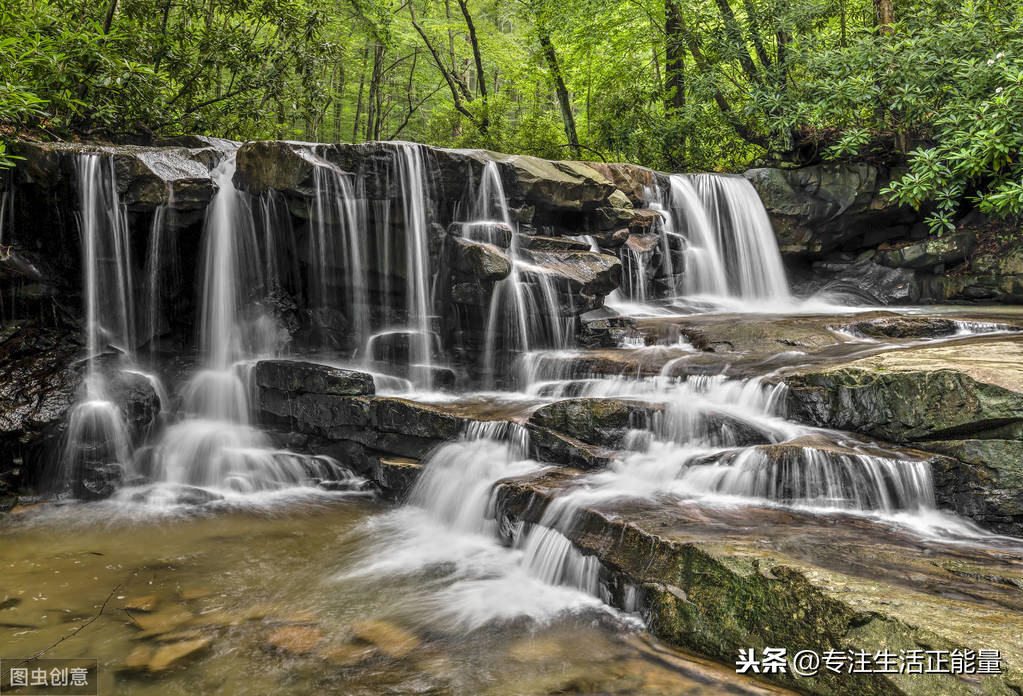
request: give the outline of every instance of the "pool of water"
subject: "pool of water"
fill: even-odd
[[[414,563],[402,545],[403,526],[423,523],[414,509],[392,507],[367,497],[320,495],[267,506],[222,510],[201,515],[105,503],[31,507],[0,521],[3,548],[0,558],[0,657],[28,657],[44,651],[46,657],[99,659],[101,694],[466,694],[781,694],[781,689],[738,678],[731,669],[670,650],[647,637],[636,618],[619,614],[581,596],[536,596],[533,606],[518,606],[531,591],[501,594],[506,575],[495,585],[485,584],[503,552],[487,539],[460,541],[465,548],[454,556],[425,549]],[[485,617],[473,610],[474,598],[497,608]],[[475,558],[476,569],[459,568],[455,558]],[[418,547],[424,546],[422,528],[407,536]]]

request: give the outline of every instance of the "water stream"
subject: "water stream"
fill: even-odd
[[[658,374],[580,372],[573,323],[566,321],[553,278],[521,243],[496,160],[486,160],[464,228],[508,257],[512,270],[492,288],[476,381],[453,391],[444,336],[437,330],[428,163],[420,146],[396,144],[381,173],[346,172],[310,145],[314,181],[303,230],[281,228],[283,201],[236,189],[234,147],[225,145],[203,229],[198,310],[199,358],[180,382],[166,386],[135,355],[137,341],[160,333],[162,260],[173,199],[153,217],[142,287],[146,316],[138,317],[127,221],[111,164],[100,155],[81,156],[79,178],[88,365],[84,396],[72,411],[60,478],[97,459],[124,468],[126,486],[85,513],[71,505],[6,523],[18,542],[5,582],[26,588],[38,581],[39,552],[31,546],[62,525],[75,525],[77,542],[53,548],[52,577],[0,615],[0,621],[23,627],[23,652],[36,650],[89,609],[71,595],[78,582],[106,588],[127,577],[123,598],[152,594],[184,640],[205,640],[202,625],[215,627],[218,638],[199,669],[161,682],[123,676],[133,693],[181,693],[221,686],[231,692],[268,692],[285,682],[293,694],[338,687],[318,675],[327,663],[346,673],[346,693],[547,693],[589,683],[612,693],[781,693],[722,670],[642,643],[643,617],[630,606],[610,607],[607,570],[569,541],[581,511],[631,501],[664,504],[722,520],[737,509],[783,511],[812,521],[851,516],[924,543],[983,542],[989,536],[973,524],[936,509],[930,467],[917,458],[848,435],[798,424],[784,413],[784,388],[760,377],[674,376],[675,361],[698,352],[682,338],[660,346],[625,347],[671,353]],[[254,421],[252,367],[257,360],[294,353],[270,301],[289,273],[284,264],[303,267],[318,361],[370,371],[379,392],[449,404],[507,406],[514,419],[479,418],[458,437],[431,451],[406,502],[392,507],[366,497],[363,482],[335,458],[283,449]],[[673,174],[668,191],[648,193],[663,219],[645,248],[624,247],[625,283],[606,303],[611,309],[644,317],[743,306],[796,308],[769,221],[750,183],[739,177]],[[615,442],[610,466],[584,475],[547,507],[539,523],[509,526],[496,509],[496,486],[505,479],[543,474],[521,421],[533,411],[565,398],[615,398],[636,405],[638,415]],[[135,437],[107,392],[119,373],[150,380],[162,414],[152,433]],[[116,665],[133,648],[124,621],[109,620],[78,651]],[[999,331],[999,323],[962,323],[960,333]],[[281,648],[288,641],[312,641],[308,651]],[[380,188],[397,192],[390,202],[366,193]],[[88,553],[110,554],[101,569]],[[159,540],[159,552],[140,539],[150,534]],[[847,335],[860,348],[875,339]]]

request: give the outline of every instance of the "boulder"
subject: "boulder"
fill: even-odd
[[[813,270],[826,281],[818,288],[822,293],[834,295],[844,295],[854,301],[870,305],[889,305],[910,304],[919,300],[921,292],[914,270],[906,268],[888,268],[868,259],[849,264],[814,263]]]
[[[568,251],[564,252],[544,251],[528,251],[524,254],[544,272],[551,275],[556,283],[567,286],[571,292],[591,296],[605,296],[621,285],[622,262],[615,256],[587,251]]]
[[[607,204],[608,199],[616,189],[615,185],[590,166],[577,162],[545,160],[531,156],[490,153],[499,162],[507,194],[539,207],[572,211],[589,211]]]
[[[460,272],[474,277],[481,281],[496,281],[507,277],[511,272],[511,262],[507,255],[498,247],[492,244],[470,241],[460,237],[451,237],[449,249],[452,256],[452,265]]]
[[[1023,437],[1023,342],[1013,339],[962,342],[955,344],[890,352],[836,366],[808,368],[784,377],[791,414],[815,425],[864,433],[890,441],[903,443],[951,439],[993,439]]]
[[[667,175],[652,170],[642,166],[624,163],[586,162],[587,166],[597,171],[614,184],[628,199],[634,207],[640,207],[646,204],[650,191],[658,187],[667,185]]]
[[[967,439],[965,440],[927,441],[915,444],[919,449],[946,455],[934,459],[931,464],[936,499],[941,506],[951,508],[963,515],[996,532],[1023,537],[1023,441],[995,439]]]
[[[253,366],[253,377],[258,388],[272,389],[289,394],[316,394],[346,396],[369,395],[376,393],[373,377],[366,373],[319,364],[293,360],[261,360]]]
[[[663,410],[663,406],[619,399],[591,398],[577,398],[558,401],[537,409],[531,416],[529,422],[561,433],[590,444],[614,448],[620,447],[627,431],[633,428],[645,428],[650,426],[654,414]]]
[[[921,316],[893,316],[855,322],[838,328],[856,335],[872,338],[931,338],[954,335],[958,332],[959,328],[955,321],[943,317]]]
[[[250,141],[241,145],[237,151],[234,184],[242,189],[258,195],[269,191],[292,192],[303,194],[307,192],[314,168],[323,162],[313,157],[307,147],[301,144],[282,141]]]

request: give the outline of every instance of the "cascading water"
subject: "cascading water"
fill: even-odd
[[[261,241],[248,199],[233,184],[235,161],[232,149],[213,173],[218,189],[208,209],[204,230],[200,336],[200,346],[205,365],[183,386],[181,410],[185,419],[169,426],[139,473],[157,482],[247,493],[301,485],[312,479],[343,479],[349,477],[334,460],[326,457],[310,457],[273,449],[267,436],[250,422],[248,367],[253,359],[274,355],[279,333],[275,322],[260,305],[268,290]],[[150,500],[163,500],[164,494],[159,490],[149,495]]]
[[[724,176],[709,174],[696,174],[691,179],[717,235],[716,244],[707,247],[709,253],[718,253],[727,278],[727,288],[729,296],[766,303],[791,300],[786,276],[775,235],[765,209],[756,191],[748,180],[740,176]]]
[[[369,284],[366,245],[361,237],[363,230],[353,187],[348,175],[328,162],[317,158],[317,165],[313,171],[314,196],[311,211],[308,257],[310,261],[309,296],[313,314],[325,314],[339,307],[346,307],[348,316],[348,330],[357,346],[364,345],[370,334],[370,318],[368,298]],[[344,292],[339,294],[336,286],[339,278],[343,278]]]
[[[87,154],[78,159],[76,172],[80,203],[79,226],[82,239],[86,345],[86,370],[82,394],[70,414],[62,452],[51,478],[57,488],[73,483],[78,486],[80,495],[88,492],[91,478],[103,471],[103,478],[118,479],[130,460],[130,435],[121,410],[108,396],[107,371],[116,371],[115,367],[106,368],[101,364],[102,354],[111,348],[120,353],[124,364],[130,366],[135,344],[134,295],[127,215],[120,201],[112,159],[96,154]]]
[[[625,280],[621,289],[609,297],[609,306],[622,308],[631,313],[658,313],[654,308],[642,306],[658,298],[693,300],[726,305],[739,299],[768,307],[791,303],[791,296],[776,240],[764,207],[752,185],[742,177],[711,174],[670,175],[666,197],[657,186],[647,189],[647,205],[661,213],[662,220],[656,231],[656,256],[651,243],[640,240],[624,245],[619,253],[623,263]],[[658,280],[659,292],[649,282],[652,277]]]
[[[566,345],[568,332],[562,318],[552,277],[542,267],[524,260],[517,233],[508,206],[497,163],[489,159],[484,166],[480,184],[472,211],[475,223],[480,223],[480,229],[490,229],[481,223],[500,222],[512,231],[509,249],[511,271],[508,276],[495,284],[491,298],[484,341],[483,369],[488,385],[493,387],[502,370],[506,372],[512,361],[500,362],[501,355],[525,354],[537,347],[557,348]],[[477,241],[494,242],[490,238]]]

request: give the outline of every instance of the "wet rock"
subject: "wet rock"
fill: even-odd
[[[967,438],[974,439],[1016,438],[1023,435],[1023,344],[1016,340],[989,340],[892,352],[834,367],[807,369],[783,378],[789,389],[790,413],[815,425],[859,432],[896,442]]]
[[[627,243],[630,233],[628,229],[618,229],[610,232],[595,233],[591,235],[594,240],[601,249],[618,249]]]
[[[372,478],[386,494],[399,499],[403,499],[413,487],[422,471],[422,466],[419,460],[409,458],[393,457],[380,457],[377,461],[377,465]]]
[[[206,649],[213,640],[209,638],[199,638],[194,640],[172,643],[159,648],[154,653],[147,665],[148,672],[159,673],[177,665]]]
[[[553,277],[555,282],[568,288],[572,293],[590,296],[605,296],[617,288],[621,282],[622,264],[618,258],[607,254],[577,251],[557,252],[527,251],[531,261]]]
[[[929,338],[954,335],[958,332],[958,326],[953,320],[940,317],[895,316],[857,322],[843,326],[844,330],[870,338]]]
[[[18,174],[29,182],[44,188],[52,188],[71,177],[76,159],[80,154],[91,153],[108,156],[113,159],[119,190],[123,201],[131,210],[149,210],[169,202],[172,189],[174,209],[182,211],[204,209],[211,199],[215,189],[209,169],[221,155],[210,148],[192,149],[181,147],[102,146],[72,143],[46,143],[19,141],[14,148],[24,161],[18,168]]]
[[[366,373],[308,362],[289,360],[261,360],[255,364],[253,375],[257,386],[261,388],[272,389],[289,394],[317,394],[346,396],[351,395],[370,395],[376,392],[372,376]]]
[[[982,579],[1001,575],[1006,561],[980,552],[963,559],[963,549],[921,548],[918,537],[882,534],[873,522],[852,517],[837,520],[797,511],[752,508],[726,509],[681,506],[673,501],[608,502],[604,507],[582,506],[564,532],[582,554],[596,557],[604,569],[601,578],[613,606],[637,602],[653,635],[670,644],[733,665],[741,647],[799,644],[817,652],[838,647],[866,652],[963,648],[983,642],[1001,645],[1005,674],[988,676],[980,688],[996,692],[1018,682],[1023,642],[1023,621],[1016,586]],[[796,677],[792,672],[761,675],[766,679],[806,693],[834,696],[970,693],[972,686],[953,677],[907,680],[896,674],[831,673],[824,669],[813,678]],[[577,476],[563,472],[503,481],[497,488],[497,516],[503,521],[540,523],[553,502],[573,488]]]
[[[968,257],[977,248],[977,239],[973,232],[959,232],[878,253],[877,259],[880,264],[891,267],[925,268],[946,263],[956,263]]]
[[[640,207],[646,203],[647,191],[654,189],[655,187],[667,185],[667,177],[663,174],[638,165],[622,163],[608,163],[588,162],[587,166],[597,171],[614,184],[616,188],[620,190],[635,207]]]
[[[471,241],[487,243],[502,248],[507,249],[511,244],[513,233],[512,228],[503,222],[484,221],[480,222],[455,222],[450,224],[447,230],[448,234],[460,238]]]
[[[129,671],[134,672],[146,670],[154,654],[154,650],[151,646],[145,645],[139,645],[134,648],[125,658],[120,667],[120,671]]]
[[[753,185],[767,209],[783,255],[819,257],[842,246],[866,247],[903,235],[907,225],[916,221],[916,212],[908,207],[895,204],[879,192],[889,183],[888,171],[862,162],[846,164],[823,164],[795,169],[760,168],[747,171],[744,175]]]
[[[1023,537],[1023,441],[996,439],[968,439],[964,440],[931,441],[916,443],[917,448],[946,455],[932,462],[932,473],[935,484],[935,496],[940,506],[955,509],[959,514],[973,519],[983,526],[996,532]]]
[[[612,448],[620,447],[628,429],[650,427],[655,413],[663,411],[663,406],[619,399],[589,398],[578,398],[559,401],[537,409],[530,418],[531,423],[565,434],[587,443]]]
[[[147,638],[169,633],[185,626],[194,620],[193,614],[181,607],[173,607],[154,613],[145,612],[126,612],[132,624],[141,630],[136,636],[140,638]]]
[[[853,300],[867,304],[882,305],[910,304],[920,299],[921,290],[913,269],[903,268],[888,268],[868,259],[851,264],[815,264],[815,271],[828,280],[819,288],[822,292],[838,295],[845,295]]]
[[[383,654],[394,659],[400,659],[406,657],[419,647],[420,641],[414,634],[390,622],[371,620],[358,622],[352,625],[353,634],[357,640],[373,645]]]
[[[608,198],[615,190],[615,186],[597,171],[583,163],[562,161],[551,161],[524,155],[504,155],[493,153],[500,166],[508,195],[517,197],[540,206],[566,210],[592,210],[607,202]]]
[[[563,237],[552,237],[537,235],[528,235],[520,234],[518,238],[520,248],[528,250],[545,251],[590,251],[590,245],[584,241]]]
[[[453,265],[460,272],[474,277],[481,281],[496,281],[507,277],[511,271],[511,262],[505,253],[495,245],[479,242],[474,242],[458,237],[454,237],[449,247]]]
[[[320,629],[309,626],[285,626],[275,630],[267,636],[266,644],[269,649],[292,654],[306,654],[314,652],[323,640],[323,633]]]
[[[304,192],[309,185],[313,170],[319,162],[304,148],[299,144],[281,141],[250,141],[241,145],[237,151],[234,181],[235,185],[254,194],[261,194],[271,190],[283,192]]]
[[[313,394],[288,395],[277,390],[264,388],[259,391],[257,404],[260,419],[265,425],[321,438],[329,442],[353,442],[394,456],[420,459],[436,445],[458,435],[470,419],[461,416],[439,407],[398,398],[376,397],[347,397]],[[366,464],[359,462],[361,471]]]
[[[137,597],[129,598],[122,603],[121,608],[132,611],[150,612],[154,611],[159,603],[159,597],[156,595],[147,595]]]
[[[527,423],[526,428],[529,435],[529,453],[532,458],[560,466],[566,466],[589,470],[604,468],[610,465],[616,458],[616,453],[605,448],[589,444],[573,437],[533,423]]]

